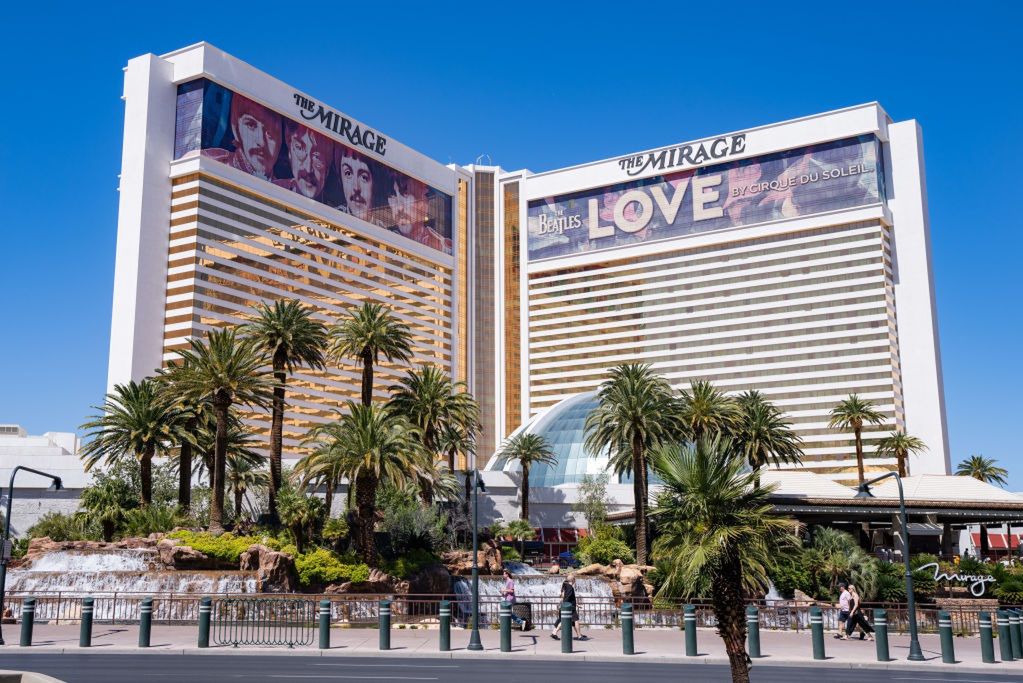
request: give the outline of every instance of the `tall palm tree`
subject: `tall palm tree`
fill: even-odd
[[[916,453],[927,449],[926,445],[920,438],[909,435],[900,430],[892,432],[878,443],[876,452],[879,457],[896,457],[899,477],[908,477],[908,456],[912,453]]]
[[[355,360],[362,368],[361,400],[364,406],[369,406],[372,402],[374,367],[382,354],[389,362],[408,362],[412,357],[412,335],[409,326],[402,322],[380,304],[365,301],[361,306],[329,331],[331,339],[330,355],[334,358]]]
[[[323,501],[315,496],[307,496],[304,491],[288,486],[283,488],[279,499],[281,522],[292,531],[296,545],[296,549],[299,554],[304,553],[305,541],[310,531],[322,514]]]
[[[829,427],[853,431],[855,440],[859,485],[865,481],[864,463],[862,439],[862,427],[867,423],[878,425],[884,423],[884,417],[872,402],[860,398],[855,394],[851,394],[834,408],[830,414]]]
[[[227,457],[226,482],[233,495],[234,501],[234,511],[236,523],[241,517],[243,500],[248,490],[262,488],[268,486],[270,478],[266,470],[260,468],[251,460],[237,454],[229,453]]]
[[[324,369],[324,354],[327,342],[327,327],[312,317],[312,312],[296,300],[277,300],[272,304],[260,303],[255,306],[256,316],[244,329],[246,334],[256,340],[257,344],[270,357],[276,385],[273,390],[271,413],[270,454],[270,484],[268,488],[268,511],[274,524],[277,520],[276,496],[281,484],[281,474],[283,439],[283,425],[287,377],[298,367],[304,365],[314,369]]]
[[[529,522],[529,480],[530,470],[533,465],[545,464],[552,465],[557,462],[555,454],[549,442],[540,434],[520,432],[507,440],[500,450],[500,455],[511,460],[518,461],[522,469],[520,519]]]
[[[737,426],[741,417],[739,407],[735,399],[721,392],[709,382],[704,380],[693,380],[688,390],[681,391],[679,403],[679,417],[687,433],[692,439],[698,440],[705,435],[730,434],[732,429]]]
[[[275,382],[262,371],[265,357],[255,339],[239,337],[234,327],[211,331],[205,340],[189,339],[189,348],[179,351],[182,363],[175,376],[176,387],[195,404],[208,400],[212,404],[216,427],[213,468],[211,479],[213,498],[210,513],[210,530],[216,533],[223,532],[226,465],[231,406],[238,405],[266,408],[271,400]]]
[[[733,682],[749,682],[749,660],[745,651],[746,625],[746,595],[761,593],[769,588],[768,572],[775,562],[797,546],[797,524],[792,520],[774,515],[769,499],[773,486],[755,487],[755,472],[746,471],[744,457],[727,438],[704,437],[694,444],[661,446],[651,453],[652,466],[664,483],[652,516],[658,520],[659,535],[654,548],[655,559],[665,568],[665,577],[657,595],[669,597],[709,596],[730,663]]]
[[[421,435],[424,448],[431,454],[448,454],[448,470],[455,471],[454,454],[441,448],[441,434],[450,425],[463,428],[478,422],[479,416],[478,404],[462,382],[452,383],[443,369],[428,363],[417,369],[410,369],[400,383],[389,388],[392,395],[389,402],[392,408],[417,427]]]
[[[459,454],[463,455],[465,459],[465,468],[463,472],[464,494],[462,504],[464,513],[468,518],[469,510],[469,503],[471,492],[470,460],[469,455],[475,451],[477,433],[480,425],[476,420],[469,424],[458,425],[449,423],[441,432],[438,439],[439,449],[448,456],[449,465],[455,463]],[[454,472],[453,468],[448,470]]]
[[[968,476],[983,482],[1005,487],[1007,484],[1008,470],[996,465],[997,460],[979,455],[972,455],[958,464],[955,474],[959,476]]]
[[[303,445],[313,449],[296,463],[294,471],[299,478],[303,487],[313,484],[322,484],[325,489],[324,505],[325,519],[329,518],[333,504],[333,496],[345,473],[352,469],[351,464],[352,455],[345,442],[348,425],[342,418],[312,429]]]
[[[191,404],[175,386],[173,370],[181,365],[177,364],[157,370],[156,380],[169,401],[173,402],[182,411],[183,425],[183,434],[192,437],[179,439],[177,450],[171,454],[177,465],[179,478],[178,487],[178,506],[182,513],[187,515],[191,505],[191,492],[193,473],[193,458],[198,429],[204,413],[208,413],[211,408],[208,403]]]
[[[676,418],[677,408],[670,386],[665,379],[655,374],[649,364],[624,364],[610,370],[608,379],[598,389],[598,405],[587,417],[585,424],[585,446],[594,458],[607,451],[611,457],[610,466],[616,474],[632,474],[635,503],[636,554],[639,564],[646,564],[647,552],[647,513],[648,499],[647,476],[647,453],[650,448],[677,436],[680,428]]]
[[[84,487],[80,500],[80,510],[75,513],[76,517],[87,525],[96,524],[100,527],[102,537],[104,541],[111,542],[125,517],[125,510],[120,496],[113,482],[107,480],[104,484]]]
[[[90,441],[82,448],[81,455],[87,472],[101,460],[109,464],[129,454],[139,462],[141,479],[141,504],[148,507],[152,500],[152,461],[158,452],[166,452],[177,441],[190,441],[191,436],[185,433],[182,409],[167,399],[154,380],[146,378],[139,382],[131,381],[126,384],[116,384],[112,393],[107,395],[103,405],[94,409],[103,411],[82,425],[80,429],[91,430],[85,435]]]
[[[342,445],[345,450],[348,469],[345,473],[355,486],[357,521],[354,540],[364,562],[370,566],[375,566],[377,556],[373,534],[375,521],[377,488],[382,481],[403,485],[414,479],[419,447],[414,431],[405,419],[384,406],[362,405],[349,401],[347,405],[347,414],[342,417],[343,431]]]
[[[758,470],[769,463],[778,466],[785,464],[798,465],[802,460],[801,439],[792,429],[791,425],[784,417],[781,411],[771,402],[766,400],[760,392],[751,390],[737,396],[736,401],[739,411],[739,419],[731,430],[734,448],[741,453],[752,469]],[[759,472],[756,481],[759,486]]]

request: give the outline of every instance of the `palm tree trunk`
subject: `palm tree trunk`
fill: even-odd
[[[148,507],[152,501],[152,462],[155,452],[155,445],[150,445],[141,453],[140,464],[141,494],[141,503],[142,507]]]
[[[897,460],[898,466],[898,472],[900,477],[904,478],[908,476],[908,473],[906,469],[906,456],[907,454],[900,449],[896,451]]]
[[[635,514],[636,559],[639,565],[647,565],[647,531],[646,516],[647,504],[645,480],[645,462],[642,445],[638,438],[634,438],[632,443]]]
[[[361,359],[363,366],[361,393],[362,404],[369,407],[372,403],[372,395],[374,371],[374,361],[372,353],[367,348],[361,355]]]
[[[855,442],[857,461],[859,484],[863,484],[865,480],[862,440],[861,433],[861,428],[858,427],[854,429]]]
[[[277,385],[273,388],[272,411],[272,419],[270,439],[270,479],[268,489],[268,506],[271,523],[276,526],[279,522],[276,499],[281,486],[281,480],[283,437],[283,423],[285,400],[285,384],[287,379],[283,355],[279,351],[274,354],[273,361],[273,372]]]
[[[336,485],[336,481],[331,477],[327,477],[325,484],[326,487],[324,500],[325,506],[325,515],[324,519],[325,521],[331,517],[331,510],[333,502],[334,492]]]
[[[235,519],[236,525],[241,516],[244,491],[240,489],[234,489],[234,505]]]
[[[212,475],[212,503],[210,513],[210,531],[216,534],[224,532],[223,522],[225,501],[226,461],[228,422],[228,413],[230,405],[230,399],[225,400],[221,397],[215,397],[214,404],[216,427],[214,462],[214,469]]]
[[[724,562],[713,582],[712,604],[718,624],[719,633],[724,643],[731,669],[733,683],[749,683],[749,660],[745,649],[746,631],[745,612],[741,586],[741,570],[737,557]]]
[[[182,442],[180,446],[179,457],[179,478],[178,505],[181,510],[186,513],[190,510],[191,495],[193,448],[191,444]],[[188,420],[186,426],[189,435],[194,437],[197,426],[197,420],[193,417]]]
[[[356,500],[358,515],[359,532],[357,541],[360,554],[364,562],[370,567],[374,567],[376,562],[376,552],[374,538],[375,506],[375,499],[377,484],[376,475],[368,471],[361,471],[356,480]]]
[[[449,470],[453,475],[455,471],[456,459],[456,449],[450,449],[448,453],[448,464]]]
[[[522,502],[521,505],[520,518],[528,522],[529,520],[529,465],[526,463],[522,463],[521,497]]]

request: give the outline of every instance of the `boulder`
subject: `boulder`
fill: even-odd
[[[621,583],[626,591],[631,593],[631,588],[634,583],[638,581],[642,581],[643,574],[636,565],[625,565],[620,568],[618,579]]]
[[[580,568],[573,573],[578,576],[594,576],[603,574],[605,571],[605,566],[595,563]]]
[[[170,569],[214,569],[219,568],[220,562],[189,546],[179,545],[177,540],[169,539],[163,539],[157,545],[160,560],[163,565]]]
[[[296,591],[298,583],[293,555],[273,550],[262,544],[253,544],[240,555],[240,571],[257,571],[257,590],[266,593],[288,593]]]
[[[548,570],[548,574],[552,575],[556,575],[560,574],[560,566],[557,564],[552,564]]]
[[[423,568],[409,579],[408,593],[423,595],[446,595],[451,593],[451,576],[447,569],[441,564],[434,564]]]
[[[459,576],[472,575],[472,552],[467,550],[456,550],[443,553],[440,560],[450,574]],[[477,560],[480,574],[500,574],[503,569],[502,559],[500,550],[493,544],[486,544],[479,549]]]
[[[399,583],[395,578],[373,567],[370,571],[369,580],[362,582],[347,582],[340,584],[331,584],[324,589],[324,594],[365,594],[380,593],[387,594],[396,592],[396,588]]]

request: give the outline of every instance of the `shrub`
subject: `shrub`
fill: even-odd
[[[194,521],[180,514],[175,506],[164,506],[152,505],[145,508],[138,508],[127,511],[122,526],[122,535],[133,536],[147,536],[152,533],[163,532],[168,532],[176,527],[190,525]]]
[[[31,538],[49,537],[54,541],[95,540],[99,539],[99,531],[87,524],[83,516],[67,515],[56,512],[47,512],[27,531],[27,536]]]
[[[369,569],[367,565],[361,563],[355,564],[345,564],[338,555],[326,549],[320,548],[314,551],[296,556],[295,563],[300,585],[305,586],[347,582],[348,581],[361,582],[369,580]]]
[[[906,598],[904,569],[902,564],[890,563],[879,563],[876,587],[875,592],[876,600],[883,602],[904,602]]]
[[[181,530],[169,534],[170,538],[176,539],[209,557],[235,564],[239,562],[241,553],[245,552],[251,544],[262,543],[270,547],[271,539],[248,536],[235,536],[228,532],[216,537],[207,532],[197,532]]]
[[[995,596],[1002,605],[1016,605],[1023,604],[1023,577],[1013,575],[1009,575],[1002,583],[997,584],[993,592]]]
[[[624,564],[632,564],[635,560],[631,548],[623,541],[616,539],[597,539],[587,544],[585,551],[580,551],[579,555],[584,563],[590,563],[609,564],[616,559],[620,559]]]
[[[518,550],[512,547],[504,546],[502,549],[502,559],[505,561],[521,561],[522,557]]]
[[[384,561],[380,567],[387,573],[401,579],[405,579],[417,573],[427,566],[434,564],[438,562],[438,557],[431,552],[419,549],[411,551],[405,555],[391,560]]]
[[[446,537],[447,516],[434,507],[423,507],[416,500],[410,504],[401,504],[381,510],[383,516],[378,529],[388,535],[390,542],[390,552],[395,557],[401,557],[415,550],[435,551],[441,548]]]

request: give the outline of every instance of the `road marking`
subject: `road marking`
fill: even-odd
[[[328,667],[333,666],[343,666],[347,668],[358,667],[402,668],[431,669],[448,669],[459,668],[459,665],[422,665],[388,664],[357,664],[345,662],[339,662],[335,663],[317,663],[312,666]]]
[[[362,680],[403,680],[426,681],[435,681],[440,679],[434,677],[417,677],[395,676],[370,676],[366,675],[354,676],[350,676],[335,674],[316,675],[296,674],[273,674],[268,676],[269,678],[296,679],[326,679],[337,680],[341,679]]]
[[[939,681],[949,683],[994,683],[999,680],[999,678],[979,679],[966,679],[956,678],[952,679],[944,678],[932,678],[910,677],[892,677],[892,680],[903,680],[926,681]]]

